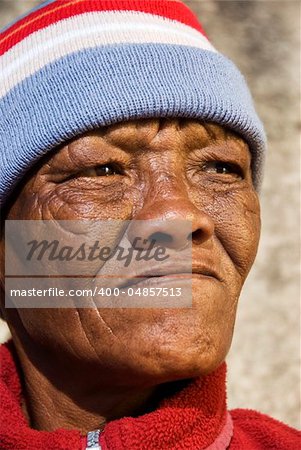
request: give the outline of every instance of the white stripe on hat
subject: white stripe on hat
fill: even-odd
[[[112,12],[105,11],[101,12],[86,13],[62,20],[45,28],[31,34],[13,47],[1,57],[2,68],[0,78],[0,98],[17,84],[46,65],[68,54],[92,47],[128,43],[156,43],[180,45],[185,45],[215,52],[217,52],[204,35],[191,27],[174,20],[146,13],[131,11],[116,11]]]

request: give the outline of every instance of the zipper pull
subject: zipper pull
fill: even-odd
[[[86,440],[86,446],[85,450],[101,450],[101,446],[99,441],[101,430],[99,429],[95,430],[94,430],[87,433]]]

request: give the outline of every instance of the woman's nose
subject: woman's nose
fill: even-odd
[[[130,224],[127,232],[128,238],[134,247],[139,248],[147,248],[152,244],[161,245],[165,247],[176,249],[182,249],[194,242],[196,244],[200,244],[205,242],[211,238],[214,232],[214,223],[207,213],[196,207],[188,198],[183,197],[174,199],[166,198],[149,203],[142,208],[134,219]]]

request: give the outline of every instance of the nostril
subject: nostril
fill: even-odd
[[[162,232],[155,232],[150,235],[148,239],[150,242],[154,241],[157,243],[166,244],[170,244],[173,240],[172,236],[169,234]]]
[[[203,242],[204,238],[204,234],[205,234],[203,230],[202,229],[198,229],[191,233],[190,232],[189,238],[193,243],[197,244],[201,242]]]

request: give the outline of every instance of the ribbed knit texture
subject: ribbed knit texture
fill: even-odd
[[[47,153],[64,141],[96,127],[135,119],[155,117],[183,117],[215,122],[233,129],[247,141],[252,152],[253,177],[256,188],[260,186],[265,147],[265,137],[262,125],[255,112],[250,94],[243,77],[233,63],[216,51],[208,40],[195,15],[180,0],[123,0],[57,0],[46,3],[4,30],[0,38],[0,168],[2,172],[0,183],[0,201],[3,202],[26,171],[43,155]]]

